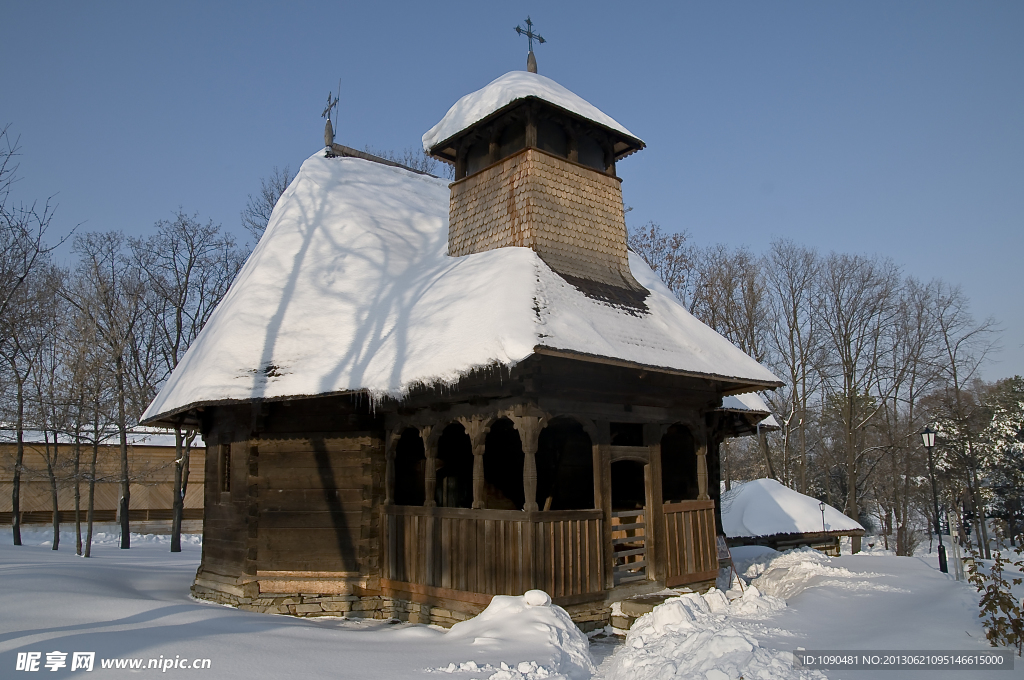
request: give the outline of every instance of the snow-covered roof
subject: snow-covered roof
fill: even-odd
[[[513,366],[541,348],[728,380],[742,385],[777,385],[777,379],[766,369],[686,311],[639,257],[629,254],[633,276],[650,291],[644,314],[589,298],[550,269],[531,248],[509,247],[458,257],[447,256],[449,189],[446,181],[357,158],[327,158],[320,152],[306,160],[275,208],[264,235],[217,309],[144,415],[145,422],[204,403],[305,396],[364,390],[374,397],[400,397],[417,385],[452,384],[473,370],[494,365]]]
[[[789,534],[845,533],[864,530],[860,524],[829,505],[825,504],[824,523],[818,500],[795,491],[772,479],[759,479],[744,483],[722,494],[721,503],[723,528],[728,537],[756,537]]]
[[[496,79],[483,88],[464,96],[455,103],[438,123],[422,136],[424,150],[429,151],[435,146],[487,117],[516,100],[531,97],[536,97],[598,124],[634,139],[640,140],[623,126],[588,102],[554,81],[541,75],[524,71],[512,71]]]
[[[735,412],[755,416],[762,416],[757,422],[761,426],[771,429],[780,429],[778,422],[770,412],[769,408],[763,399],[759,394],[752,392],[736,395],[728,395],[723,398],[722,406],[717,410]]]
[[[728,395],[723,398],[723,403],[719,410],[732,411],[769,416],[771,411],[759,394],[751,392],[737,395]]]

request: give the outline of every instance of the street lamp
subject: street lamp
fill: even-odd
[[[827,533],[825,521],[825,509],[826,505],[823,501],[819,501],[819,509],[822,515],[823,529],[823,533]]]
[[[928,462],[933,496],[935,524],[935,530],[938,540],[939,567],[941,572],[948,573],[948,569],[945,549],[942,540],[940,523],[939,518],[939,509],[937,497],[937,489],[934,466],[933,453],[932,453],[935,443],[936,432],[927,426],[921,433],[922,441],[927,451],[928,457]]]

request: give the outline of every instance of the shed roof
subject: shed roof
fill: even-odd
[[[757,479],[740,485],[722,494],[721,504],[723,529],[729,538],[750,537],[764,537],[789,534],[854,533],[863,533],[863,526],[830,505],[825,505],[824,522],[818,499],[807,496],[785,486],[773,479]]]
[[[761,396],[755,392],[723,396],[722,406],[717,410],[735,412],[750,416],[762,427],[774,430],[780,428],[779,423],[771,413],[770,409]]]
[[[449,192],[447,181],[357,158],[326,158],[322,151],[307,159],[275,208],[264,235],[226,295],[144,415],[146,423],[204,404],[367,391],[374,397],[401,397],[417,385],[451,385],[473,370],[499,365],[510,367],[537,352],[554,352],[725,380],[741,391],[780,384],[773,374],[686,311],[640,258],[630,253],[630,268],[638,282],[650,291],[643,312],[590,298],[550,269],[531,249],[510,247],[459,257],[447,256]]]

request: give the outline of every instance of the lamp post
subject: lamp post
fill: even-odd
[[[825,521],[825,509],[826,505],[822,500],[819,504],[819,509],[822,515],[823,533],[827,533]]]
[[[935,530],[938,542],[939,567],[941,572],[948,573],[948,569],[945,548],[942,542],[937,495],[937,488],[934,465],[933,450],[935,443],[936,432],[927,426],[921,433],[922,441],[927,451],[928,457],[928,462],[933,496],[935,524]]]

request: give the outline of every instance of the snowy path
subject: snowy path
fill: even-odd
[[[487,678],[493,671],[432,673],[425,670],[470,661],[495,667],[533,660],[543,663],[550,651],[523,633],[500,639],[481,634],[457,639],[431,627],[329,619],[306,620],[245,612],[190,600],[188,590],[200,557],[199,545],[186,544],[181,555],[167,553],[166,539],[151,539],[123,552],[111,541],[96,546],[92,560],[77,558],[68,539],[57,553],[37,544],[46,537],[38,533],[27,547],[0,546],[0,678],[35,677],[14,671],[18,652],[52,652],[95,651],[97,658],[209,658],[210,671],[173,669],[159,675],[167,677],[196,674],[212,678],[421,678],[463,680]],[[767,650],[824,649],[868,650],[873,649],[988,649],[977,616],[977,596],[971,586],[951,581],[923,559],[862,555],[834,559],[802,581],[803,590],[791,595],[785,609],[748,616],[729,614],[726,623]],[[1018,661],[1015,671],[975,671],[971,673],[828,671],[828,678],[946,678],[997,679],[1024,678],[1024,663]],[[606,640],[593,643],[592,652],[599,669],[597,678],[608,676],[626,648]],[[89,677],[119,677],[132,671],[98,668]],[[47,677],[79,677],[67,667]],[[135,671],[134,677],[156,677],[157,671]],[[796,572],[792,570],[784,586],[792,586]],[[528,672],[529,680],[542,676]]]
[[[978,595],[972,585],[955,581],[938,571],[937,565],[924,558],[905,558],[877,555],[848,555],[830,560],[830,566],[844,568],[853,573],[853,577],[832,579],[818,586],[809,588],[787,600],[787,607],[762,623],[763,629],[758,639],[763,646],[780,649],[842,650],[989,650],[978,615]],[[936,671],[828,671],[829,678],[858,678],[879,677],[891,680],[918,678],[968,678],[972,680],[1024,678],[1024,663],[1018,658],[1013,671],[940,672]]]

